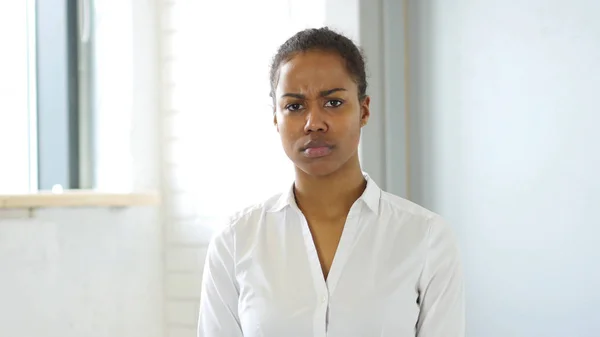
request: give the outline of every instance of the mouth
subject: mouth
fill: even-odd
[[[326,156],[330,154],[332,149],[329,147],[314,147],[312,148],[308,148],[303,151],[303,152],[306,157],[313,158],[318,158]]]
[[[306,157],[311,158],[317,158],[324,157],[328,155],[332,152],[333,146],[324,141],[318,140],[313,140],[315,141],[310,141],[305,144],[301,151]]]

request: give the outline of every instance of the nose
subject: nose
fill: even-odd
[[[324,112],[317,108],[313,108],[308,111],[306,115],[306,120],[304,130],[306,134],[314,132],[327,132],[328,128],[328,122]]]

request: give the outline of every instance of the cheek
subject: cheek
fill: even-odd
[[[287,145],[292,144],[294,140],[294,136],[293,132],[289,127],[287,124],[283,123],[279,124],[278,125],[278,131],[282,142],[284,146]]]
[[[354,144],[352,145],[358,146],[359,142],[360,142],[361,132],[360,124],[358,123],[350,123],[350,124],[346,126],[348,142]]]

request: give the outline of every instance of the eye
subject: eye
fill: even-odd
[[[302,105],[298,103],[292,103],[294,104],[289,104],[285,106],[285,109],[294,112],[292,111],[297,111],[301,109],[302,109]]]
[[[327,107],[337,107],[341,106],[343,102],[341,100],[333,99],[332,100],[328,100],[326,104],[324,105]]]

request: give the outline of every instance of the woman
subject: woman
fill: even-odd
[[[462,274],[455,240],[450,229],[438,215],[408,201],[381,190],[371,178],[361,170],[358,153],[361,128],[367,124],[370,114],[364,60],[359,50],[349,39],[326,28],[301,31],[284,43],[273,60],[271,71],[271,94],[274,105],[274,122],[287,155],[295,165],[295,181],[285,192],[244,210],[233,217],[227,227],[213,238],[208,249],[203,278],[199,320],[199,337],[300,337],[319,336],[342,337],[360,336],[429,337],[464,337],[464,307]]]

